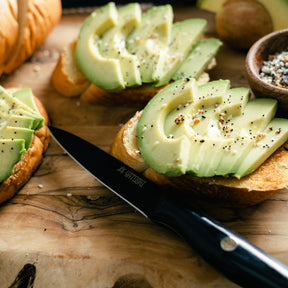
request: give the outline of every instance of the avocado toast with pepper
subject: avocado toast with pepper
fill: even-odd
[[[221,202],[230,206],[242,206],[253,205],[267,199],[277,192],[287,188],[288,184],[288,171],[287,167],[288,157],[287,147],[288,135],[288,120],[275,117],[277,102],[272,99],[250,99],[250,91],[246,88],[230,88],[229,80],[217,80],[198,86],[195,80],[187,78],[170,84],[150,100],[143,111],[136,113],[121,129],[116,136],[112,145],[112,155],[124,162],[150,179],[160,185],[178,190],[181,195],[189,195]]]
[[[139,3],[131,3],[119,8],[112,2],[95,10],[83,23],[80,29],[78,37],[62,52],[51,77],[52,84],[59,93],[67,97],[77,96],[81,95],[81,99],[89,103],[111,105],[115,104],[138,105],[146,104],[154,95],[169,83],[184,77],[192,77],[203,83],[209,81],[209,76],[206,72],[210,70],[216,65],[215,56],[222,44],[218,39],[213,38],[203,39],[207,24],[206,19],[196,18],[188,19],[173,23],[173,11],[170,5],[155,6],[142,13]]]
[[[47,126],[48,120],[48,116],[44,107],[40,101],[33,95],[32,90],[27,88],[9,91],[0,86],[0,100],[1,104],[0,119],[0,203],[9,199],[29,180],[32,174],[42,161],[43,154],[47,149],[49,141],[49,135]]]

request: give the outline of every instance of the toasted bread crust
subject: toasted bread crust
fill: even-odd
[[[3,72],[4,68],[3,62],[4,64],[10,56],[14,46],[15,46],[17,40],[19,24],[18,25],[17,17],[18,13],[17,12],[17,4],[16,0],[9,0],[5,1],[0,1],[1,23],[5,23],[6,29],[0,29],[0,74]]]
[[[20,189],[23,185],[27,183],[31,176],[35,171],[42,161],[43,155],[47,148],[50,140],[50,137],[48,129],[46,125],[48,124],[49,118],[44,106],[38,98],[34,96],[35,102],[39,111],[45,119],[43,127],[35,132],[33,138],[30,148],[26,152],[21,160],[15,165],[14,174],[1,183],[0,184],[0,204],[8,200],[14,196]]]
[[[0,75],[3,73],[10,73],[32,55],[35,50],[41,45],[53,27],[57,24],[60,19],[62,10],[60,0],[52,0],[48,1],[44,0],[2,0],[0,6],[1,15],[5,17],[0,23],[0,56]]]
[[[179,197],[195,197],[221,203],[224,205],[234,207],[243,207],[257,204],[269,198],[276,193],[288,188],[288,151],[283,147],[288,147],[288,141],[280,148],[255,171],[251,174],[240,179],[232,177],[198,177],[190,175],[185,175],[178,177],[169,177],[161,175],[149,168],[139,153],[135,153],[138,149],[136,138],[136,125],[142,113],[138,112],[122,127],[114,139],[111,149],[111,154],[132,168],[144,174],[143,175],[157,184],[170,190],[171,188],[179,193]]]
[[[91,85],[81,94],[81,100],[88,103],[96,105],[102,105],[106,106],[113,105],[142,106],[144,105],[164,87],[154,87],[151,85],[144,85],[137,87],[133,88],[129,88],[118,92],[110,92],[102,89],[93,84],[89,84]]]
[[[84,75],[78,67],[76,61],[74,57],[77,41],[75,40],[69,44],[62,52],[53,71],[51,78],[51,83],[55,88],[57,92],[64,96],[69,97],[73,97],[78,96],[86,90],[90,84],[90,82]]]

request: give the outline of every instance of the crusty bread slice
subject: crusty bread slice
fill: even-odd
[[[288,152],[286,147],[288,147],[288,141],[280,148],[255,171],[251,174],[240,179],[233,177],[198,177],[190,175],[186,175],[178,177],[169,177],[158,174],[146,164],[138,149],[136,138],[136,127],[142,112],[137,112],[126,124],[121,127],[112,144],[111,154],[132,168],[141,173],[149,179],[158,184],[168,189],[172,189],[178,192],[179,197],[195,197],[221,203],[227,206],[236,207],[241,207],[254,205],[263,201],[278,192],[288,188]]]
[[[74,57],[76,44],[77,44],[77,39],[73,41],[66,47],[62,51],[51,76],[51,82],[57,92],[66,97],[72,97],[79,96],[85,102],[96,105],[113,105],[142,106],[148,102],[151,98],[165,87],[155,87],[154,85],[144,84],[138,87],[133,87],[117,92],[110,92],[102,89],[93,84],[86,78],[78,67]],[[216,61],[214,57],[211,61],[205,72],[198,78],[198,84],[203,84],[210,81],[208,72],[216,66]]]
[[[40,130],[35,131],[31,145],[29,149],[25,153],[21,160],[15,166],[14,170],[14,174],[12,175],[0,184],[0,204],[8,200],[14,196],[20,189],[23,185],[27,183],[31,176],[39,166],[42,160],[44,152],[47,150],[50,139],[50,135],[48,130],[47,125],[49,121],[48,115],[45,108],[40,100],[34,95],[34,100],[37,107],[39,111],[44,118],[44,125]],[[12,91],[15,89],[8,89]]]
[[[16,0],[5,0],[1,0],[0,9],[4,10],[8,13],[2,13],[5,17],[5,19],[1,19],[0,26],[0,40],[5,44],[2,48],[2,43],[0,43],[1,49],[5,49],[10,52],[5,54],[0,53],[1,56],[6,54],[5,59],[0,58],[0,76],[2,72],[6,73],[10,73],[32,55],[35,50],[39,47],[52,29],[60,19],[62,10],[61,4],[61,0]]]
[[[10,57],[17,40],[18,35],[18,31],[19,25],[17,19],[18,12],[17,11],[17,0],[4,0],[0,2],[0,8],[1,22],[5,28],[1,26],[0,33],[0,76],[4,69],[4,64]]]
[[[90,84],[90,82],[84,75],[78,67],[74,56],[77,42],[76,38],[75,40],[71,42],[68,46],[64,48],[58,60],[55,68],[51,76],[51,81],[57,92],[64,96],[69,97],[73,97],[78,96],[86,90]]]

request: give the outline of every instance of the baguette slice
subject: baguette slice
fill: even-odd
[[[232,207],[242,207],[254,205],[263,201],[269,198],[276,193],[288,188],[288,152],[286,147],[288,147],[288,141],[280,148],[255,171],[251,174],[242,178],[239,180],[233,177],[198,177],[190,175],[185,175],[178,177],[169,177],[158,174],[147,165],[139,152],[136,139],[136,127],[142,112],[137,112],[127,123],[122,126],[113,141],[111,149],[111,154],[116,158],[123,162],[157,184],[164,187],[168,190],[177,191],[179,197],[203,199],[211,201]]]
[[[51,78],[52,85],[54,86],[58,93],[64,96],[69,97],[73,97],[78,96],[86,90],[90,84],[90,82],[84,75],[78,67],[74,56],[77,42],[77,40],[73,40],[68,46],[64,48],[57,62],[56,66],[53,71]]]
[[[17,0],[2,0],[0,3],[0,7],[1,23],[5,24],[5,29],[0,29],[0,76],[4,69],[4,64],[8,60],[15,45],[17,41],[18,32],[19,26],[17,19],[18,12],[17,11]]]
[[[74,57],[77,39],[69,44],[62,52],[51,75],[51,82],[57,92],[66,97],[72,97],[79,96],[85,102],[96,105],[104,105],[109,106],[113,105],[142,106],[148,102],[152,97],[166,86],[156,87],[154,85],[144,84],[138,87],[131,87],[118,92],[110,92],[96,86],[87,79],[78,67]],[[214,57],[209,65],[206,72],[201,75],[198,80],[198,85],[203,84],[209,81],[209,75],[207,72],[214,68],[217,64]]]
[[[23,185],[27,183],[32,175],[38,167],[42,161],[44,152],[47,150],[49,143],[50,139],[50,135],[48,130],[47,125],[49,121],[48,115],[45,108],[40,100],[34,95],[34,100],[39,112],[44,118],[44,126],[40,129],[34,132],[33,139],[29,149],[25,153],[22,159],[15,166],[14,170],[14,174],[1,183],[0,184],[0,204],[8,200],[14,196],[20,189]],[[8,89],[12,91],[16,89]]]
[[[58,22],[60,20],[62,9],[60,0],[1,0],[0,11],[5,8],[7,12],[5,15],[5,19],[1,19],[0,28],[1,33],[0,38],[2,43],[6,44],[5,49],[10,52],[5,54],[5,58],[0,59],[0,76],[2,72],[6,73],[10,73],[19,66],[32,55],[35,50],[41,45],[52,29]],[[1,49],[3,49],[1,44]]]

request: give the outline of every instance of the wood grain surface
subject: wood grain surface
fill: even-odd
[[[43,162],[31,179],[15,197],[0,207],[0,287],[48,287],[147,288],[238,287],[213,269],[178,236],[146,219],[104,187],[68,157],[56,143],[52,140]],[[83,102],[78,98],[65,98],[56,93],[50,83],[50,75],[63,48],[77,36],[79,28],[86,15],[63,15],[61,22],[51,33],[45,42],[30,59],[12,74],[1,78],[0,84],[6,87],[31,87],[47,108],[52,124],[74,133],[93,143],[108,152],[115,135],[120,128],[136,111],[135,107],[113,107],[93,106]],[[210,203],[199,203],[208,214],[214,217],[281,261],[288,264],[288,191],[277,194],[260,205],[243,209],[234,209],[216,206]],[[249,86],[244,71],[245,53],[232,50],[224,45],[217,56],[218,66],[210,73],[211,79],[230,79],[232,87]],[[214,15],[191,7],[174,7],[175,21],[193,17],[202,17],[208,19],[207,36],[215,36]],[[95,165],[103,165],[95,159]]]

